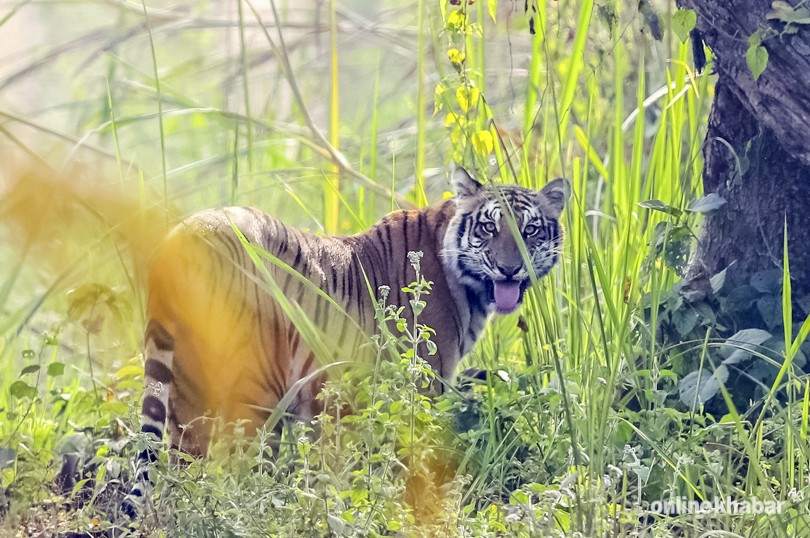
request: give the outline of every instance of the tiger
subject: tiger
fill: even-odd
[[[482,184],[463,168],[457,167],[450,177],[454,195],[436,206],[392,212],[364,233],[343,237],[314,235],[286,225],[256,208],[229,207],[198,212],[173,229],[156,251],[149,270],[141,431],[161,441],[166,428],[171,447],[196,456],[205,456],[211,437],[211,423],[200,417],[217,417],[228,423],[240,422],[250,436],[265,424],[271,411],[287,396],[287,413],[310,419],[323,409],[317,395],[329,374],[323,363],[338,360],[363,361],[373,357],[374,347],[369,340],[376,330],[374,290],[387,285],[392,304],[408,304],[403,289],[415,278],[408,252],[421,252],[420,272],[432,285],[419,321],[434,330],[435,353],[424,356],[439,379],[451,379],[461,358],[471,350],[492,314],[508,314],[518,309],[531,282],[546,275],[559,260],[563,234],[559,220],[571,190],[567,179],[555,179],[537,191],[516,185]],[[156,455],[147,449],[138,454],[138,475],[130,497],[142,497],[148,482],[147,465]],[[319,330],[317,335],[293,324],[295,313],[306,316]],[[428,389],[435,394],[443,392],[442,382]],[[131,503],[125,507],[132,516]]]

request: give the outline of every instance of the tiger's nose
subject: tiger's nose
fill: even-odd
[[[511,278],[517,274],[523,265],[503,266],[497,265],[497,268],[503,276],[507,278]]]

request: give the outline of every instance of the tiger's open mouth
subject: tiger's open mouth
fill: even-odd
[[[528,286],[528,280],[509,280],[490,281],[488,288],[489,302],[494,303],[496,313],[501,314],[508,314],[513,312],[519,307],[522,302],[524,294]]]

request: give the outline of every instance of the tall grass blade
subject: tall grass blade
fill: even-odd
[[[330,146],[338,152],[340,145],[340,117],[338,37],[336,11],[337,0],[330,0],[330,40],[331,80],[329,126]],[[337,163],[332,163],[331,172],[327,177],[328,184],[324,190],[324,219],[325,229],[328,234],[333,235],[337,233],[338,229],[340,201],[338,196],[340,189],[339,175],[340,169]]]

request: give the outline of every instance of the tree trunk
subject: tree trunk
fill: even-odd
[[[679,6],[695,10],[697,17],[697,29],[714,54],[714,68],[718,76],[704,149],[704,192],[719,194],[728,202],[704,219],[697,247],[690,261],[686,289],[698,298],[706,294],[708,278],[728,267],[727,279],[734,284],[747,283],[756,271],[782,267],[783,231],[787,224],[791,277],[795,299],[810,296],[810,25],[793,26],[798,32],[781,34],[786,28],[784,23],[765,19],[771,8],[771,0],[677,0]],[[746,62],[747,38],[759,30],[766,39],[762,42],[769,54],[768,66],[756,81]]]

